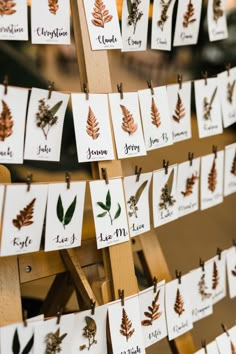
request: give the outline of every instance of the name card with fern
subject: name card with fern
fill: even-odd
[[[83,219],[84,203],[86,183],[81,181],[82,182],[70,182],[70,188],[67,188],[67,183],[53,183],[49,185],[48,192],[48,197],[46,217],[45,236],[45,251],[60,249],[77,247],[81,245],[81,238]]]
[[[92,50],[117,49],[121,49],[122,45],[121,35],[117,10],[116,4],[116,0],[83,0],[85,10],[87,23]]]
[[[218,335],[215,339],[219,352],[219,353],[223,353],[236,354],[236,346],[233,341],[234,340],[234,336],[231,334],[235,334],[235,331],[231,331],[229,333],[228,329],[226,334],[226,332],[224,332],[220,335]],[[234,328],[230,329],[232,330]]]
[[[44,221],[44,217],[46,206],[48,185],[44,184],[32,184],[29,192],[27,190],[27,186],[23,184],[15,184],[13,185],[7,185],[6,192],[3,215],[2,241],[1,248],[1,255],[12,255],[16,254],[34,252],[39,250],[40,246]],[[12,200],[16,201],[12,204]]]
[[[72,99],[72,104],[74,124],[76,140],[77,154],[79,162],[86,162],[106,160],[114,160],[114,155],[110,123],[109,112],[108,98],[106,94],[89,94],[88,101],[85,94],[74,93],[71,95]]]
[[[109,94],[109,98],[111,110],[113,126],[114,130],[116,146],[117,150],[118,158],[122,159],[123,158],[133,157],[146,155],[146,152],[143,134],[139,109],[138,93],[134,92],[130,92],[128,93],[124,93],[124,99],[121,99],[120,94],[112,93],[114,94]]]
[[[207,7],[207,16],[208,32],[210,41],[213,41],[222,40],[228,37],[227,19],[226,16],[226,4],[225,0],[209,0]]]
[[[62,134],[65,114],[68,102],[69,96],[70,95],[53,91],[50,99],[48,99],[48,90],[33,88],[31,93],[28,111],[26,130],[24,158],[32,160],[55,161],[59,161],[60,159]]]
[[[165,86],[159,87],[154,87],[154,95],[151,94],[151,90],[147,89],[138,91],[141,113],[142,118],[144,135],[146,148],[147,151],[155,149],[173,144],[172,133],[172,128],[170,119],[170,115],[168,101],[167,91]]]
[[[227,252],[223,251],[220,257],[218,255],[209,260],[209,262],[211,265],[211,277],[210,281],[208,285],[211,290],[212,294],[212,298],[213,304],[216,304],[226,296],[226,253]]]
[[[232,194],[236,192],[236,143],[234,143],[229,145],[225,146],[225,157],[224,178],[224,196],[227,196]]]
[[[232,125],[236,122],[236,110],[235,106],[236,100],[236,68],[233,68],[228,71],[226,70],[222,72],[217,75],[218,81],[219,98],[220,100],[222,112],[223,127],[226,128]]]
[[[22,41],[28,40],[28,28],[27,5],[27,0],[0,0],[0,12],[1,26],[0,39],[3,40],[24,40]]]

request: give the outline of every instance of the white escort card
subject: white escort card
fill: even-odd
[[[172,33],[172,21],[174,5],[176,0],[154,0],[153,6],[152,23],[151,45],[151,49],[155,49],[171,51]]]
[[[225,333],[220,334],[222,335],[217,336],[215,340],[216,340],[217,346],[220,354],[231,354],[235,352],[236,348],[236,347],[234,347],[233,343],[230,338],[229,334]]]
[[[31,35],[33,44],[56,44],[65,45],[70,44],[70,5],[69,0],[57,1],[39,0],[31,0]]]
[[[124,185],[126,201],[126,205],[128,217],[130,232],[130,236],[136,236],[141,234],[150,230],[150,222],[149,199],[149,191],[152,175],[152,173],[142,173],[139,177],[137,182],[137,175],[126,177],[124,179]]]
[[[2,233],[1,244],[1,256],[5,256],[38,251],[40,247],[41,238],[42,234],[46,205],[48,185],[46,184],[32,184],[28,192],[26,184],[11,184],[6,187],[5,205],[4,208]]]
[[[106,160],[114,160],[114,155],[111,132],[109,113],[108,96],[105,94],[89,94],[88,99],[86,99],[86,94],[75,94],[77,93],[71,95],[72,101],[73,115],[75,131],[78,160],[80,162],[88,162]]]
[[[118,16],[116,4],[116,0],[83,0],[84,5],[89,33],[92,50],[122,49],[122,41],[121,36]]]
[[[213,0],[209,0],[208,2],[207,9],[207,18],[208,26],[209,40],[212,41],[222,40],[228,37],[227,19],[226,16],[226,0],[217,1]]]
[[[0,16],[1,16],[0,21],[0,40],[28,40],[28,27],[27,4],[27,0],[19,0],[17,1],[3,1],[1,5]]]
[[[124,0],[122,10],[122,51],[141,51],[146,50],[147,44],[148,23],[149,15],[149,10],[150,0],[140,0],[136,1],[128,0]]]
[[[208,283],[208,288],[211,289],[212,295],[212,299],[213,305],[220,301],[221,300],[226,296],[226,252],[224,251],[219,254],[208,261],[207,260],[207,265],[208,263],[211,265],[212,269],[212,276]]]
[[[148,151],[174,144],[173,143],[172,134],[172,127],[170,117],[167,92],[166,86],[153,88],[153,96],[150,89],[142,90],[138,91],[142,118],[144,135],[146,147],[147,152]]]
[[[168,85],[167,88],[169,107],[171,119],[173,135],[173,143],[189,139],[190,139],[192,135],[191,128],[191,82],[190,82],[185,82],[181,84]]]
[[[224,196],[227,196],[231,194],[236,192],[236,143],[234,143],[227,146],[225,146],[225,155],[224,176]]]
[[[179,0],[178,3],[177,17],[176,21],[174,39],[173,46],[179,46],[196,44],[198,40],[199,31],[201,15],[202,5],[202,0]]]
[[[118,157],[119,159],[146,155],[146,151],[145,146],[142,128],[139,108],[138,93],[136,92],[130,92],[128,93],[124,93],[122,99],[120,93],[115,93],[109,94],[110,107],[111,111],[116,145]]]
[[[21,88],[16,88],[8,86],[6,95],[4,93],[5,89],[3,85],[0,85],[0,162],[10,164],[12,163],[21,164],[23,163],[24,137],[25,130],[26,114],[28,96],[29,90]]]
[[[50,98],[49,95],[49,91],[35,88],[33,88],[31,93],[28,111],[26,131],[24,158],[28,160],[60,161],[61,143],[64,121],[65,114],[69,98],[68,94],[53,91]]]
[[[92,202],[93,213],[95,225],[97,245],[98,249],[102,248],[123,242],[129,241],[129,230],[126,212],[126,208],[125,204],[122,180],[119,178],[107,181],[110,183],[106,184],[104,180],[93,181],[89,182]]]
[[[212,342],[207,345],[206,344],[206,348],[202,348],[202,349],[194,353],[195,354],[206,354],[206,350],[207,352],[207,354],[219,354],[218,346],[217,345],[216,341],[214,341]]]
[[[236,297],[236,246],[233,246],[226,251],[226,263],[227,275],[229,292],[229,296],[231,299],[235,297]]]
[[[86,182],[70,182],[68,187],[66,183],[50,183],[48,189],[48,197],[46,217],[45,240],[45,251],[75,247],[81,246],[81,238],[83,218],[84,204]]]

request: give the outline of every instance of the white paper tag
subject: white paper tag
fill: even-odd
[[[216,341],[214,341],[210,343],[206,346],[207,354],[219,354],[219,353]],[[194,353],[196,354],[205,354],[206,352],[204,348],[200,350],[196,352]]]
[[[233,352],[232,350],[230,337],[225,333],[223,333],[215,338],[218,348],[220,354],[232,354]]]
[[[218,82],[219,96],[221,104],[222,115],[224,128],[226,128],[230,126],[236,122],[236,68],[233,68],[228,71],[225,71],[219,74],[218,75]]]
[[[70,9],[69,0],[57,1],[39,0],[31,0],[31,28],[32,44],[61,44],[65,45],[70,44]]]
[[[19,0],[17,1],[3,1],[3,4],[1,6],[0,17],[1,15],[0,24],[0,40],[28,40],[28,27],[27,4],[27,0]]]
[[[213,304],[215,304],[221,300],[226,296],[226,259],[225,255],[226,253],[227,252],[223,251],[220,257],[218,255],[214,257],[206,263],[211,265],[212,269],[212,276],[210,280],[209,281],[208,288],[212,290],[212,298]]]
[[[110,120],[109,115],[108,96],[105,94],[89,94],[89,99],[86,100],[86,94],[71,94],[72,101],[73,115],[77,148],[78,162],[88,162],[106,160],[114,160],[114,155],[111,132]]]
[[[224,176],[224,195],[227,196],[231,194],[236,192],[236,142],[225,147],[225,157]]]
[[[138,92],[141,111],[146,149],[148,151],[159,148],[174,144],[173,143],[172,134],[172,129],[171,125],[167,93],[166,86],[152,88],[154,91],[154,95],[151,94],[151,90],[149,89],[142,90]]]
[[[234,246],[233,246],[226,251],[226,257],[227,273],[229,292],[229,296],[231,299],[235,297],[236,297],[236,247]]]
[[[173,11],[174,5],[176,0],[154,0],[153,7],[152,25],[151,44],[151,49],[155,49],[171,51],[172,31],[172,21]]]
[[[207,11],[207,18],[208,26],[209,40],[211,41],[215,41],[224,39],[228,37],[228,31],[227,26],[226,13],[225,4],[226,4],[225,0],[217,1],[213,0],[209,0],[208,2]]]
[[[84,0],[84,4],[86,16],[90,39],[92,50],[97,50],[120,49],[122,46],[122,42],[119,23],[117,9],[115,0]]]

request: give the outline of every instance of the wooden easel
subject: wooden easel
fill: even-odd
[[[99,303],[101,299],[97,299],[85,275],[83,267],[103,260],[106,278],[100,285],[102,302],[108,302],[118,298],[118,289],[124,289],[125,296],[136,294],[139,290],[134,270],[133,251],[137,251],[145,264],[146,272],[150,279],[156,276],[159,280],[163,279],[170,280],[170,275],[166,261],[154,230],[148,234],[136,238],[133,247],[131,241],[110,247],[98,252],[96,248],[94,234],[87,225],[86,235],[83,235],[82,248],[51,252],[40,252],[13,257],[0,258],[0,326],[2,326],[22,320],[20,284],[26,282],[52,275],[57,275],[44,303],[43,310],[47,316],[55,314],[60,306],[65,305],[73,289],[73,282],[78,297],[87,309],[91,298]],[[71,0],[71,8],[76,46],[81,86],[88,82],[90,91],[96,93],[112,92],[108,55],[107,51],[95,51],[91,50],[84,9],[82,0]],[[106,167],[108,178],[111,178],[124,175],[121,161],[117,160],[101,162],[92,165],[94,179],[102,178],[101,169]],[[192,337],[187,333],[171,343],[173,353],[188,354],[194,352]],[[1,182],[10,182],[10,176],[3,167],[0,171]],[[58,297],[58,288],[63,289]]]

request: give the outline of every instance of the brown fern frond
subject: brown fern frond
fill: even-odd
[[[214,260],[213,266],[213,270],[212,285],[212,289],[214,290],[218,287],[219,283],[219,274],[217,265],[215,261]]]
[[[121,335],[125,336],[126,337],[126,341],[128,341],[132,336],[136,329],[132,328],[132,323],[129,319],[127,314],[123,306],[122,311],[122,320],[120,328],[121,328],[120,331]]]
[[[217,174],[216,165],[216,161],[215,157],[213,163],[210,173],[208,175],[208,189],[212,192],[214,192],[216,188],[217,182]]]
[[[158,128],[161,124],[161,119],[160,114],[154,100],[154,98],[152,98],[151,113],[152,124],[156,126]]]
[[[187,7],[187,11],[184,13],[183,18],[184,18],[183,23],[183,27],[186,27],[187,28],[189,24],[193,23],[197,20],[194,18],[193,18],[195,10],[191,0],[189,0],[189,3]]]
[[[48,4],[49,10],[52,14],[56,15],[57,12],[59,8],[58,1],[59,0],[48,0]]]
[[[185,116],[185,108],[183,104],[183,102],[178,92],[178,96],[175,110],[175,114],[173,115],[173,119],[177,122],[179,123],[181,119],[183,119]]]
[[[35,197],[24,209],[20,211],[20,213],[15,217],[17,218],[12,220],[14,226],[20,230],[22,227],[31,225],[33,222],[34,206],[36,199]]]
[[[11,0],[0,0],[0,14],[1,16],[6,15],[11,15],[15,13],[17,11],[13,8],[15,8],[16,4],[17,3]]]
[[[134,119],[132,115],[129,111],[124,105],[120,105],[121,108],[123,113],[123,118],[122,129],[130,135],[134,134],[136,131],[138,127],[136,123],[135,124]]]
[[[149,326],[153,324],[153,321],[157,320],[162,314],[159,310],[160,305],[157,303],[159,298],[160,290],[159,290],[155,296],[152,302],[151,306],[148,306],[148,311],[145,311],[144,314],[147,319],[146,319],[140,322],[144,326]]]
[[[232,165],[231,172],[235,177],[236,175],[236,151],[235,153]]]
[[[161,5],[162,9],[161,10],[161,14],[160,18],[157,22],[158,28],[159,26],[162,32],[164,28],[164,26],[165,24],[168,19],[169,16],[167,14],[170,4],[172,0],[169,0],[167,3],[163,0],[161,0]]]
[[[86,130],[87,134],[92,137],[93,140],[95,140],[99,137],[100,133],[99,132],[100,128],[98,126],[99,124],[90,106],[89,108],[87,121]]]
[[[91,21],[95,26],[104,28],[105,24],[111,21],[113,17],[113,16],[109,14],[109,10],[107,10],[102,0],[95,0],[94,7],[92,14],[93,18]]]
[[[180,316],[182,315],[185,310],[184,307],[184,302],[181,294],[179,288],[177,290],[176,299],[174,307],[174,311]]]
[[[186,185],[186,190],[183,192],[181,192],[184,196],[185,197],[193,193],[193,187],[195,183],[195,182],[198,178],[198,176],[193,174],[192,175],[190,178],[187,178]]]
[[[9,106],[7,104],[3,99],[2,102],[2,111],[0,115],[0,141],[3,141],[8,137],[12,135],[13,131],[12,129],[14,124]]]

